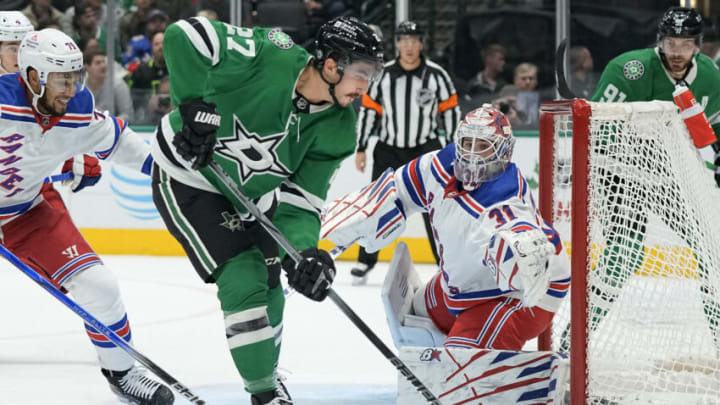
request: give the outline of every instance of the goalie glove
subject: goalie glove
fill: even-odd
[[[63,173],[72,172],[73,178],[69,180],[64,180],[62,184],[65,185],[69,185],[73,192],[77,192],[86,187],[95,185],[101,179],[101,167],[97,158],[87,155],[78,155],[67,160],[63,165],[61,172]]]
[[[321,218],[321,239],[328,239],[337,245],[348,247],[356,242],[365,248],[367,252],[375,252],[388,245],[403,233],[406,225],[405,212],[399,199],[395,185],[393,169],[387,169],[379,178],[359,191],[353,192],[325,206]]]
[[[515,222],[513,227],[505,227],[498,230],[493,234],[485,251],[483,263],[490,268],[495,276],[498,287],[504,291],[521,291],[523,306],[531,307],[536,306],[549,287],[551,274],[548,268],[548,259],[555,254],[556,250],[543,231],[526,222],[522,223],[524,230],[515,231],[511,228],[516,228],[521,224]]]

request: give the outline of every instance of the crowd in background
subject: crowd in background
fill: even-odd
[[[86,54],[85,63],[88,73],[88,84],[100,109],[106,109],[136,125],[155,125],[172,107],[168,90],[169,86],[162,46],[164,31],[176,19],[198,16],[229,22],[229,2],[219,0],[118,0],[116,8],[110,11],[104,0],[10,0],[1,9],[11,6],[22,11],[38,30],[50,27],[60,29],[72,37]],[[477,43],[479,66],[463,76],[444,56],[433,58],[453,76],[458,95],[459,104],[463,114],[486,102],[490,102],[507,114],[515,129],[537,129],[540,102],[555,99],[554,73],[545,65],[538,65],[530,56],[525,60],[507,60],[509,49],[499,43]],[[351,0],[247,0],[243,4],[243,26],[281,26],[300,45],[311,46],[317,27],[329,19],[342,15],[356,15],[369,3]],[[569,65],[568,82],[578,97],[591,98],[603,66],[594,65],[593,55],[587,46],[575,45],[568,52]],[[107,24],[109,11],[115,16],[113,76],[111,83],[107,83]],[[715,60],[720,54],[720,42],[713,32],[707,34],[701,51]],[[374,26],[379,34],[389,38],[392,34]],[[394,48],[390,48],[386,58],[394,58]]]

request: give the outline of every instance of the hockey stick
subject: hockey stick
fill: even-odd
[[[139,352],[108,327],[85,310],[70,298],[57,289],[54,285],[39,275],[31,268],[24,263],[2,245],[0,245],[0,253],[10,262],[84,320],[89,325],[96,329],[162,380],[183,397],[193,404],[202,405],[207,404],[185,386],[149,359]]]
[[[65,172],[60,174],[49,176],[44,179],[44,183],[50,183],[60,181],[70,180],[74,177],[73,172]]]
[[[411,384],[415,387],[428,403],[435,405],[442,405],[437,398],[415,375],[400,358],[398,358],[345,302],[334,290],[330,289],[328,296],[355,325],[380,351]],[[208,168],[220,181],[233,197],[241,202],[245,207],[297,264],[304,259],[300,254],[277,228],[260,210],[250,199],[243,194],[232,179],[214,160]]]
[[[573,99],[577,98],[577,97],[568,85],[567,80],[565,73],[565,63],[564,63],[567,44],[567,39],[563,39],[559,45],[556,52],[556,57],[555,61],[556,73],[557,86],[558,92],[560,96],[566,99]]]

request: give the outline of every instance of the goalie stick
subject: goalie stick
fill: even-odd
[[[425,398],[428,403],[435,405],[441,405],[441,403],[433,393],[424,385],[398,356],[393,353],[367,325],[344,301],[331,287],[328,296],[355,325],[417,390]],[[233,197],[241,202],[248,211],[288,254],[297,264],[304,259],[300,254],[277,228],[248,197],[244,195],[227,173],[221,168],[217,162],[211,161],[207,169],[214,174]],[[226,190],[220,190],[223,194]]]
[[[158,377],[184,398],[193,404],[204,405],[207,403],[192,392],[192,391],[130,345],[107,326],[85,310],[74,301],[60,291],[48,281],[39,275],[31,268],[24,263],[2,245],[0,245],[0,252],[7,260],[69,308],[79,316],[89,325],[97,330],[126,352]]]
[[[575,99],[577,97],[568,85],[565,70],[565,63],[564,63],[567,44],[567,39],[563,39],[558,46],[556,53],[555,65],[556,69],[557,90],[560,96],[566,99]]]

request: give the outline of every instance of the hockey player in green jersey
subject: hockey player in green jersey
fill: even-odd
[[[720,130],[720,96],[716,90],[720,81],[720,72],[710,58],[699,52],[703,27],[702,18],[696,10],[688,8],[674,7],[665,12],[659,25],[657,47],[626,52],[611,60],[605,68],[591,101],[610,102],[627,102],[660,100],[673,101],[672,95],[676,85],[683,85],[689,88],[703,107],[710,123],[717,134]]]
[[[294,44],[290,37],[278,29],[237,27],[199,17],[173,23],[165,32],[164,49],[170,80],[171,101],[178,108],[161,119],[153,149],[153,198],[168,228],[183,247],[198,274],[206,282],[216,284],[225,322],[225,333],[234,362],[255,405],[263,404],[282,405],[293,404],[288,392],[276,374],[281,339],[284,299],[280,278],[281,267],[294,275],[290,285],[313,300],[322,301],[327,295],[334,276],[334,262],[327,252],[317,249],[321,210],[332,178],[342,161],[355,151],[355,112],[349,105],[367,91],[370,83],[382,73],[383,59],[380,39],[367,25],[353,18],[340,17],[327,23],[320,28],[312,55]],[[206,167],[211,160],[219,164],[281,231],[306,260],[297,265],[289,258],[283,259],[276,244],[240,203],[221,194],[223,186]]]
[[[673,7],[665,12],[658,26],[657,47],[627,52],[611,60],[604,71],[591,101],[610,102],[627,102],[661,100],[672,101],[676,84],[688,87],[702,105],[715,134],[720,133],[720,94],[717,89],[720,84],[720,72],[711,59],[699,52],[702,39],[703,24],[701,15],[693,8]],[[604,177],[615,195],[609,200],[618,203],[607,225],[607,246],[603,251],[597,266],[605,277],[601,277],[605,286],[594,291],[601,297],[611,302],[616,299],[629,274],[633,274],[642,264],[644,257],[643,243],[646,235],[646,226],[648,219],[647,198],[642,187],[633,183],[631,179],[618,177],[608,170]],[[708,283],[703,283],[702,292],[705,315],[716,343],[719,349],[718,323],[720,310],[716,297],[719,292],[712,291]],[[694,241],[686,237],[688,231],[666,214],[656,213],[668,227],[685,240],[695,250]],[[666,207],[678,206],[671,201],[679,199],[671,190],[663,190],[662,194],[667,200],[655,205]],[[707,281],[707,272],[717,264],[698,262],[700,278]],[[604,317],[607,311],[598,309],[589,323],[594,330]],[[670,215],[682,218],[693,218],[688,212],[674,212]],[[561,345],[565,350],[568,344],[566,331]],[[620,210],[621,206],[631,207],[632,213]],[[716,172],[715,180],[720,185],[720,176]],[[716,142],[712,147],[716,152],[720,144]]]

